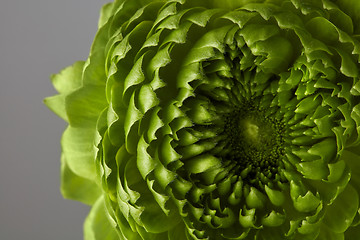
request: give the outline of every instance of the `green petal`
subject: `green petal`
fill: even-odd
[[[262,224],[265,226],[275,227],[278,226],[282,225],[285,221],[285,215],[278,213],[273,210],[274,211],[271,211],[269,215],[265,216],[262,220]]]
[[[156,161],[148,154],[147,149],[149,145],[144,139],[142,135],[138,143],[137,152],[137,167],[139,170],[144,180],[145,178],[146,180],[147,175],[155,169]]]
[[[115,4],[111,3],[106,3],[101,9],[101,10],[98,23],[98,28],[101,28],[102,26],[106,24],[106,23],[112,15],[113,5]]]
[[[340,179],[344,172],[346,168],[346,163],[343,161],[338,161],[338,162],[331,164],[328,165],[330,172],[330,173],[328,177],[328,181],[331,182],[336,182]]]
[[[353,19],[354,29],[355,33],[359,34],[360,32],[360,26],[359,21],[360,23],[360,17],[358,13],[360,12],[360,5],[358,1],[354,0],[340,0],[336,2],[339,4],[341,10],[342,10],[346,13]]]
[[[335,233],[341,233],[345,232],[347,228],[351,225],[359,207],[359,198],[358,194],[352,186],[349,183],[344,190],[336,199],[332,205],[330,205],[328,209],[324,218],[324,223]]]
[[[239,216],[239,222],[242,227],[248,228],[252,228],[261,229],[262,227],[260,223],[259,222],[259,226],[257,226],[256,211],[256,209],[240,209]]]
[[[174,228],[169,230],[168,233],[168,240],[186,240],[187,238],[185,231],[186,231],[185,225],[182,223],[178,223]]]
[[[141,224],[146,232],[157,234],[163,233],[167,231],[177,225],[180,221],[180,217],[178,213],[174,208],[171,203],[166,203],[168,197],[160,196],[155,192],[154,189],[149,190],[147,185],[139,186],[144,182],[140,182],[137,186],[137,190],[142,193],[139,198],[135,203],[143,209],[141,213],[140,212]],[[164,208],[168,207],[169,211],[164,212]],[[148,182],[149,185],[154,183]]]
[[[251,186],[249,194],[246,197],[246,202],[249,208],[263,208],[265,205],[266,198],[265,195],[255,188]]]
[[[86,62],[82,61],[77,61],[79,62],[76,62],[72,65],[64,69],[59,73],[51,76],[51,79],[54,86],[57,91],[61,94],[67,94],[75,90],[80,87],[81,87],[82,83],[82,76],[84,64]]]
[[[57,95],[55,95],[44,99],[44,104],[50,109],[57,115],[61,118],[67,122],[68,122],[68,119],[65,108],[65,96],[61,94]]]
[[[316,38],[320,39],[324,39],[327,43],[332,42],[338,40],[338,34],[336,30],[336,27],[328,20],[322,17],[315,17],[310,20],[306,25],[308,29]]]
[[[298,198],[294,200],[294,206],[298,211],[303,212],[309,212],[314,210],[319,206],[320,202],[319,198],[315,196],[314,195],[314,194],[309,191],[303,196],[299,196]]]
[[[65,108],[65,99],[67,95],[81,86],[81,82],[84,63],[83,61],[79,61],[74,63],[73,65],[66,68],[59,73],[50,77],[55,88],[60,94],[50,97],[44,99],[44,103],[55,113],[60,117],[66,121],[68,121],[68,117]]]
[[[101,194],[103,192],[95,182],[77,175],[69,168],[66,162],[64,154],[61,159],[61,192],[64,197],[70,199],[80,201],[84,203],[92,206]]]
[[[104,88],[100,86],[88,85],[79,89],[78,89],[66,96],[65,102],[65,106],[66,110],[69,120],[69,124],[72,126],[82,128],[95,128],[97,120],[101,112],[105,109],[107,105]]]
[[[284,193],[283,193],[280,191],[274,190],[270,188],[266,185],[265,186],[265,190],[268,197],[272,204],[274,204],[276,206],[281,206],[284,202],[284,197],[285,199]]]
[[[79,176],[93,181],[96,177],[95,158],[95,149],[93,140],[95,133],[85,128],[75,128],[69,126],[64,132],[61,142],[62,147],[64,156],[69,167],[75,174]]]
[[[302,162],[296,165],[297,168],[299,172],[301,172],[305,178],[311,179],[315,179],[320,180],[326,178],[329,174],[329,170],[322,159],[318,159],[318,160],[306,162]]]
[[[84,223],[84,240],[110,240],[119,239],[119,236],[115,230],[114,226],[110,222],[110,221],[107,215],[107,211],[105,205],[104,198],[103,196],[98,198],[98,199],[92,208]]]
[[[220,159],[212,155],[199,155],[199,156],[192,158],[191,159],[186,161],[185,165],[189,172],[192,173],[200,173],[208,171],[208,170],[214,168],[219,167],[221,166],[220,161]]]
[[[358,153],[358,147],[354,147],[356,148],[352,148],[345,150],[342,156],[343,159],[350,168],[351,172],[351,178],[350,182],[359,194],[360,192],[360,157]]]
[[[325,225],[322,225],[320,233],[317,239],[318,240],[344,240],[344,234],[342,233],[334,233],[330,228]],[[352,240],[352,238],[348,239],[345,240]],[[355,237],[354,239],[356,239]]]
[[[358,63],[355,63],[351,55],[344,51],[339,49],[337,49],[338,53],[340,56],[342,61],[341,64],[340,70],[345,76],[357,78],[359,74],[359,72]]]

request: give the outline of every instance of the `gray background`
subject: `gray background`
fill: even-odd
[[[83,238],[82,228],[83,222],[90,208],[78,202],[63,199],[59,191],[60,151],[60,138],[66,124],[46,108],[42,103],[42,99],[56,93],[51,84],[49,78],[50,74],[55,73],[77,60],[85,60],[87,56],[94,36],[96,32],[100,7],[111,0],[0,0],[0,240],[75,240]]]

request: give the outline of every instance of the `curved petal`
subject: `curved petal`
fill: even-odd
[[[112,224],[107,216],[106,208],[103,195],[97,199],[85,221],[84,226],[84,240],[112,240],[117,239],[120,237],[112,225]]]
[[[349,183],[344,190],[336,199],[332,205],[330,205],[324,217],[324,223],[330,228],[332,232],[337,233],[342,233],[346,231],[350,227],[357,212],[359,208],[359,198],[358,194],[354,188]]]
[[[74,173],[69,167],[64,156],[62,156],[61,159],[61,188],[60,188],[62,195],[66,198],[79,201],[89,205],[93,205],[98,198],[99,198],[102,193],[102,191],[98,185],[93,181],[79,176]]]

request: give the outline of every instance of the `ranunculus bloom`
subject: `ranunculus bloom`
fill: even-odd
[[[65,197],[94,205],[85,223],[85,239],[174,240],[196,239],[301,240],[352,240],[360,238],[359,194],[360,190],[360,85],[359,77],[360,31],[360,2],[355,0],[130,0],[117,0],[102,7],[99,28],[87,62],[78,62],[53,77],[53,84],[60,94],[46,99],[46,104],[69,124],[62,137],[62,192]]]

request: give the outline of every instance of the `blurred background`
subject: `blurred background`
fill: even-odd
[[[56,93],[49,79],[50,75],[57,72],[76,61],[86,59],[93,39],[97,29],[97,23],[101,6],[111,0],[1,0],[0,5],[0,239],[5,240],[79,240],[83,239],[83,222],[89,210],[88,206],[69,200],[64,200],[59,191],[60,177],[60,139],[66,124],[46,108],[42,101],[46,97]]]

